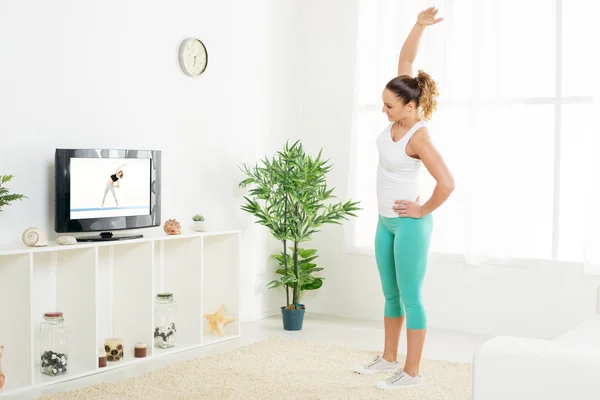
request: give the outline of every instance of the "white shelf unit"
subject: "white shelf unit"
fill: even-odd
[[[2,368],[6,378],[5,386],[0,390],[0,398],[8,398],[19,391],[78,378],[162,356],[240,337],[240,259],[241,231],[233,231],[185,233],[178,235],[159,235],[130,240],[105,242],[87,242],[64,246],[52,245],[36,248],[0,248],[0,304],[2,311],[0,322],[0,345],[4,345]],[[39,328],[43,313],[49,311],[62,311],[68,326],[68,373],[52,377],[41,374],[39,366],[40,350],[38,344]],[[171,292],[177,305],[177,345],[168,349],[154,348],[154,296],[161,292]],[[103,351],[105,338],[121,337],[125,348],[125,356],[120,362],[108,362],[105,368],[98,368],[98,354]],[[226,336],[222,337],[214,333],[203,335],[206,321],[202,315],[216,312],[221,305],[225,305],[225,314],[237,318],[225,326]],[[134,358],[134,345],[139,342],[147,344],[147,358]]]

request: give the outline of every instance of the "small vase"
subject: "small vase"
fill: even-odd
[[[0,389],[2,388],[5,382],[5,376],[2,371],[2,367],[1,363],[3,350],[4,346],[0,346]]]
[[[193,221],[192,224],[192,229],[198,232],[202,232],[205,231],[205,221]]]

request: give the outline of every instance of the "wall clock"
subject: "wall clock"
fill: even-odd
[[[180,66],[185,74],[191,77],[195,77],[201,75],[206,69],[208,61],[208,56],[206,48],[200,40],[195,38],[187,38],[181,44],[179,50],[179,60]]]

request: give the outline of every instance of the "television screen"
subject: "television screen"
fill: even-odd
[[[56,233],[100,232],[98,236],[77,237],[77,241],[122,240],[141,237],[141,235],[128,233],[119,236],[113,235],[112,231],[144,228],[160,226],[161,222],[161,150],[125,149],[65,149],[57,148],[55,152],[54,169],[54,228]]]
[[[72,158],[70,162],[70,187],[71,191],[70,220],[112,217],[121,217],[150,215],[151,187],[151,159],[113,158]]]

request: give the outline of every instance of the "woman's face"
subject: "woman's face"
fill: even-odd
[[[393,122],[403,120],[410,116],[415,107],[412,101],[408,104],[404,104],[402,100],[398,98],[395,94],[386,88],[383,92],[382,96],[383,104],[382,112],[386,113],[388,120]]]
[[[117,173],[119,174],[117,174],[119,178],[122,178],[123,176],[123,172],[121,171],[119,172]]]

